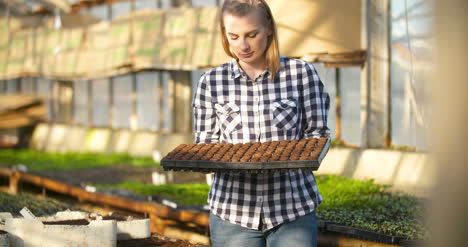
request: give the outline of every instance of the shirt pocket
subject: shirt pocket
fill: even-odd
[[[219,121],[222,132],[230,133],[234,131],[239,130],[242,128],[242,123],[241,118],[240,109],[238,105],[234,103],[227,103],[223,104],[215,104],[216,113]]]
[[[272,119],[272,123],[279,129],[284,129],[286,130],[296,128],[298,123],[298,112],[297,101],[293,99],[284,99],[273,102],[271,106]]]

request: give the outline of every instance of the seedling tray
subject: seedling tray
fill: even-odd
[[[260,143],[230,144],[231,143],[206,144],[202,143],[198,144],[181,144],[169,153],[161,160],[161,164],[165,170],[186,171],[201,172],[205,173],[214,172],[233,172],[266,173],[280,171],[287,171],[300,169],[305,170],[317,170],[328,151],[330,144],[330,138],[313,138],[309,139],[277,141]]]

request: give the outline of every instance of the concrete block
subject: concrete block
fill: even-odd
[[[401,160],[401,164],[398,170],[395,174],[395,177],[392,183],[397,190],[402,190],[408,193],[418,195],[425,196],[429,196],[431,192],[436,178],[437,170],[437,166],[435,162],[435,158],[433,155],[425,153],[409,153]]]
[[[152,182],[154,185],[158,185],[165,184],[167,183],[166,174],[164,173],[157,172],[153,172],[152,175]]]
[[[315,174],[337,174],[347,176],[352,176],[356,168],[357,164],[362,152],[360,149],[342,148],[334,148],[329,150],[329,151],[322,162],[319,169]]]
[[[148,238],[151,236],[150,227],[150,220],[148,219],[136,219],[138,220],[121,221],[117,221],[117,240],[137,239],[141,239]]]
[[[116,221],[117,233],[117,240],[137,239],[148,238],[151,236],[150,227],[150,219],[129,219],[125,221]],[[91,221],[90,218],[102,219],[102,216],[93,215],[86,212],[76,211],[59,211],[55,215],[46,217],[39,218],[44,222],[71,220],[75,220],[84,219]]]
[[[50,130],[49,125],[47,124],[38,124],[34,130],[31,140],[31,147],[38,150],[43,150],[45,149],[49,134]]]
[[[45,150],[49,152],[61,152],[65,151],[63,147],[64,142],[65,144],[66,134],[66,126],[64,125],[60,125],[56,124],[51,127],[50,133]]]
[[[391,184],[396,173],[403,155],[401,152],[397,152],[382,150],[369,150],[369,149],[362,152],[357,168],[352,176],[354,178],[364,180],[371,179],[375,179],[376,182],[386,184]]]
[[[336,148],[331,148],[321,165],[318,171],[314,172],[316,174],[331,174],[342,175],[357,179],[363,180],[374,179],[375,182],[381,184],[388,184],[392,185],[393,190],[400,191],[419,196],[427,196],[433,187],[436,171],[436,166],[432,155],[422,152],[408,152],[395,150],[377,149]]]
[[[86,134],[88,130],[86,127],[78,126],[67,126],[66,133],[66,139],[63,144],[63,147],[64,151],[71,152],[85,152],[86,150],[85,146],[86,140]]]
[[[11,218],[6,221],[5,229],[9,234],[10,245],[13,247],[60,247],[64,246],[75,247],[86,246],[90,247],[93,246],[112,247],[116,246],[117,240],[116,238],[117,230],[116,222],[112,220],[100,220],[92,221],[87,225],[45,225],[39,220],[33,220],[21,218]]]
[[[139,131],[138,132],[134,132],[134,135],[132,140],[131,145],[129,148],[129,152],[131,155],[140,156],[152,156],[153,151],[158,140],[157,134],[153,132]]]
[[[9,238],[9,234],[6,232],[0,230],[0,247],[10,247]]]
[[[153,150],[152,155],[153,160],[156,162],[160,162],[163,156],[162,156],[160,151],[158,150]]]
[[[171,133],[169,134],[160,134],[157,142],[156,145],[155,149],[159,151],[163,158],[168,152],[169,152],[180,144],[184,143],[186,144],[195,142],[194,141],[194,135],[192,134],[183,134]]]
[[[12,218],[13,218],[12,214],[8,212],[0,212],[0,234],[2,234],[1,230],[2,231],[5,231],[5,223],[7,219]],[[0,247],[3,247],[2,242],[2,241],[6,241],[4,240],[0,240]],[[5,235],[1,237],[7,238],[7,235]],[[5,245],[8,246],[10,245]]]
[[[206,179],[206,183],[211,186],[212,184],[214,173],[210,173],[205,175]]]
[[[130,144],[132,139],[132,132],[128,130],[115,130],[114,132],[113,130],[110,140],[110,152],[117,153],[128,153],[130,148]]]
[[[12,214],[8,212],[0,212],[0,222],[5,222],[7,219],[12,218],[13,218]]]
[[[86,142],[85,147],[86,147],[86,151],[93,152],[99,152],[103,153],[107,151],[107,148],[109,144],[109,142],[111,131],[110,129],[93,129],[88,131],[86,138]]]

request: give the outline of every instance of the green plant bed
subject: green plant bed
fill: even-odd
[[[428,239],[429,233],[424,223],[423,218],[425,213],[424,200],[413,196],[397,193],[389,193],[390,186],[386,185],[377,185],[372,180],[366,181],[362,181],[351,179],[346,177],[326,175],[327,176],[317,176],[317,183],[324,200],[317,211],[319,219],[327,221],[335,222],[339,224],[368,230],[394,236],[400,236],[407,239],[416,240]]]
[[[316,177],[319,190],[324,200],[319,207],[317,211],[318,218],[323,221],[330,222],[346,226],[353,227],[394,236],[400,236],[406,239],[415,240],[428,239],[429,235],[427,228],[423,223],[424,203],[422,199],[407,195],[388,192],[391,186],[375,184],[372,180],[366,181],[361,181],[341,176],[329,175],[320,175]],[[159,195],[175,201],[180,204],[187,205],[202,205],[206,203],[209,186],[205,184],[163,185],[150,185],[133,182],[127,182],[119,184],[109,185],[95,185],[101,188],[119,188],[129,190],[142,195]]]
[[[63,211],[68,209],[72,210],[76,210],[83,211],[83,210],[72,206],[54,199],[46,198],[39,198],[29,194],[25,193],[19,193],[16,195],[11,195],[0,191],[0,212],[10,212],[14,216],[20,216],[20,210],[26,206],[35,216],[45,216],[52,215],[59,211]]]
[[[175,201],[180,204],[187,205],[195,206],[199,205],[203,205],[207,203],[207,197],[209,190],[209,185],[205,184],[175,184],[153,185],[145,184],[137,182],[126,182],[118,184],[104,184],[94,185],[98,188],[117,188],[129,190],[141,195],[156,195],[164,197]]]
[[[75,153],[71,152],[65,153],[51,153],[33,150],[24,150],[2,149],[0,152],[0,165],[6,166],[23,164],[30,170],[35,171],[66,170],[89,168],[122,164],[128,164],[138,166],[159,166],[159,163],[153,161],[152,157],[133,157],[127,154],[113,154],[91,153]]]

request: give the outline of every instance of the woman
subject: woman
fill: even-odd
[[[279,56],[278,41],[275,21],[265,0],[226,0],[222,7],[220,21],[223,47],[225,51],[233,60],[208,71],[201,77],[193,100],[196,143],[240,143],[325,137],[329,136],[326,120],[329,107],[329,97],[313,66],[304,61]],[[316,246],[317,230],[315,211],[322,199],[318,191],[312,171],[300,171],[294,172],[279,172],[268,174],[250,174],[227,172],[215,173],[208,199],[211,208],[210,221],[211,242],[213,246]]]

